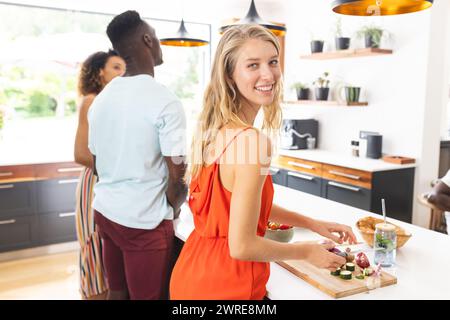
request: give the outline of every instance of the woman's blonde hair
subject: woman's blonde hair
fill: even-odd
[[[280,53],[280,46],[276,37],[268,30],[258,25],[240,25],[229,28],[223,35],[217,47],[211,72],[211,79],[204,94],[202,111],[199,116],[196,131],[193,137],[189,162],[189,168],[186,174],[186,182],[191,178],[195,178],[201,171],[205,163],[206,148],[213,142],[219,130],[226,124],[233,124],[243,126],[248,126],[237,116],[242,107],[240,95],[232,79],[232,75],[235,69],[239,50],[249,39],[257,39],[270,42],[275,46],[278,54]],[[271,135],[277,132],[281,125],[281,111],[280,102],[282,90],[281,78],[275,85],[274,90],[274,99],[270,105],[263,105],[264,117],[262,129],[266,131]]]

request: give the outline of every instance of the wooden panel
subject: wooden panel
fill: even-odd
[[[344,280],[337,276],[331,275],[329,270],[325,269],[320,269],[303,260],[290,260],[286,261],[281,261],[277,263],[303,280],[329,295],[335,298],[340,298],[360,293],[370,291],[365,282],[371,277],[367,277],[363,280],[356,279],[354,276],[351,280]],[[397,278],[383,271],[382,270],[380,286],[382,287],[395,284],[397,283]]]
[[[351,49],[335,51],[323,52],[317,53],[313,53],[309,55],[302,55],[301,58],[304,59],[322,60],[335,59],[346,58],[361,57],[370,56],[393,54],[393,51],[389,49],[370,48],[363,48],[359,49]]]
[[[34,179],[35,174],[34,171],[34,166],[32,165],[16,165],[14,166],[0,166],[0,181],[3,182],[10,181],[8,182],[27,181]]]
[[[294,101],[282,101],[286,104],[304,105],[308,106],[312,105],[329,106],[338,106],[355,107],[359,107],[368,106],[368,102],[348,102],[344,100],[342,101],[334,101],[328,100],[324,101],[318,100],[296,100]]]
[[[322,174],[322,164],[318,162],[311,161],[284,156],[279,156],[273,160],[273,165],[286,169],[301,172],[307,173],[312,175],[320,177]]]
[[[40,164],[36,164],[35,167],[36,178],[41,179],[63,178],[70,177],[79,177],[81,172],[84,168],[84,167],[74,162],[62,162],[64,163]]]
[[[370,172],[332,165],[327,164],[323,164],[322,173],[322,177],[326,179],[353,185],[362,187],[368,189],[372,189],[372,173]]]

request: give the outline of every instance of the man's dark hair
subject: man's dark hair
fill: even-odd
[[[143,22],[138,12],[130,10],[120,14],[113,18],[113,20],[108,24],[106,32],[113,46],[115,46],[119,43],[126,37],[133,33]]]

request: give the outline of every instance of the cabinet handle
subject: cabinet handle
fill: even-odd
[[[69,179],[65,180],[60,180],[59,179],[58,184],[65,184],[78,183],[79,180],[77,179]]]
[[[14,219],[10,219],[12,220],[6,220],[0,221],[0,225],[13,224],[17,221]]]
[[[76,172],[80,171],[80,173],[83,169],[83,167],[72,167],[70,168],[59,168],[58,167],[57,172],[61,173],[72,172]]]
[[[76,213],[74,212],[69,212],[65,213],[59,213],[58,216],[62,218],[65,217],[75,216]]]
[[[330,181],[328,183],[329,185],[344,189],[356,192],[359,192],[360,190],[360,188],[348,186],[343,184],[338,183]]]
[[[332,174],[339,176],[340,176],[356,180],[360,180],[361,178],[360,176],[348,174],[337,171],[331,170],[329,170],[329,173]]]
[[[13,174],[13,172],[0,172],[0,177],[12,176]]]
[[[280,169],[276,168],[270,168],[269,170],[271,175],[275,175],[279,173]]]
[[[14,188],[14,184],[8,184],[4,185],[0,185],[0,189],[10,189]]]
[[[299,173],[288,172],[287,174],[290,176],[296,177],[302,179],[310,181],[314,180],[314,177],[306,175],[298,174]]]
[[[316,168],[313,166],[300,163],[299,163],[292,161],[288,161],[288,164],[293,166],[300,167],[306,169],[312,170]]]

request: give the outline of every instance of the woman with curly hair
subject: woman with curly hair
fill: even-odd
[[[106,284],[103,272],[101,242],[96,230],[92,208],[93,188],[97,180],[93,170],[93,157],[88,148],[88,122],[87,113],[94,99],[100,92],[112,79],[125,73],[125,62],[113,49],[107,52],[97,52],[89,56],[82,64],[78,80],[78,92],[81,98],[79,110],[79,119],[74,150],[75,161],[85,167],[80,177],[76,194],[77,203],[76,210],[76,217],[77,237],[81,247],[79,263],[80,267],[80,291],[83,299],[106,299]]]

